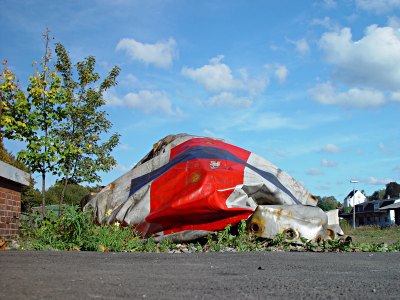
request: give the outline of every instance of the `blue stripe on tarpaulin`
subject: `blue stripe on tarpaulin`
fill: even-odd
[[[193,159],[214,159],[225,160],[237,163],[249,168],[290,196],[296,203],[301,204],[301,202],[278,180],[275,175],[257,168],[240,159],[229,151],[217,148],[205,146],[199,146],[187,150],[177,156],[172,160],[158,169],[138,177],[131,180],[131,186],[129,196],[130,196],[136,192],[145,185],[154,180],[176,165],[180,163],[189,161]]]

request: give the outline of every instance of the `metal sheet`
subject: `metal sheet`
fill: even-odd
[[[318,242],[324,239],[333,239],[342,234],[341,229],[336,227],[337,224],[334,215],[335,211],[330,212],[331,218],[331,225],[328,221],[328,215],[318,207],[299,205],[259,205],[254,213],[248,220],[248,231],[255,235],[260,237],[273,239],[279,234],[284,234],[287,240],[296,240],[300,241],[301,237]]]

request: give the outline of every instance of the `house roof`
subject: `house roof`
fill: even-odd
[[[347,199],[352,198],[354,194],[358,192],[358,190],[351,190],[351,192],[344,198]]]
[[[400,208],[400,198],[396,199],[385,199],[369,201],[361,203],[356,205],[356,214],[372,213],[376,212],[375,213],[379,212],[383,210]],[[341,215],[343,216],[352,215],[352,211],[348,213],[342,213]]]
[[[395,199],[383,199],[381,200],[375,200],[366,202],[356,205],[358,207],[362,206],[363,207],[363,211],[369,211],[374,212],[372,211],[377,211],[377,208],[379,208],[393,204],[395,201]]]
[[[399,201],[397,202],[396,202],[386,206],[383,206],[379,209],[382,210],[396,209],[400,208],[400,201]]]
[[[364,201],[368,198],[359,190],[351,190],[349,194],[344,198],[345,202],[347,200],[353,199],[351,198],[355,198],[357,199],[358,197],[358,201],[363,201],[364,199]]]
[[[0,161],[0,177],[2,177],[6,179],[17,183],[21,185],[29,186],[30,182],[29,183],[30,176],[29,174],[21,170],[2,161]]]

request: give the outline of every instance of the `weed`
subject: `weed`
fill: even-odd
[[[341,219],[339,222],[339,224],[344,233],[349,235],[352,230],[352,228],[348,221],[344,219]]]
[[[33,217],[32,222],[28,221],[21,223],[23,241],[25,240],[26,244],[36,250],[50,249],[63,250],[108,251],[147,251],[146,247],[151,245],[151,251],[154,247],[154,243],[146,243],[136,234],[134,230],[128,227],[123,227],[117,222],[112,225],[94,225],[93,215],[89,212],[85,212],[79,211],[77,206],[67,206],[64,210],[62,216],[58,217],[53,213],[49,211],[43,219],[38,215]]]
[[[400,240],[388,246],[388,252],[400,252]]]
[[[162,239],[157,245],[158,252],[167,252],[171,251],[171,249],[175,248],[177,245],[168,239]]]
[[[236,227],[226,226],[224,230],[211,234],[202,242],[176,244],[167,239],[157,242],[152,238],[144,239],[138,235],[132,227],[125,227],[117,222],[110,225],[95,225],[91,212],[82,212],[75,206],[67,206],[63,211],[63,215],[59,217],[50,211],[43,218],[39,215],[35,215],[21,222],[21,238],[19,242],[23,248],[38,250],[50,249],[55,250],[72,250],[112,252],[199,252],[236,251],[240,252],[247,251],[302,251],[325,252],[400,252],[400,227],[387,228],[367,227],[358,228],[354,231],[347,231],[358,238],[365,237],[375,242],[361,242],[353,243],[347,240],[324,240],[319,243],[302,238],[300,242],[293,241],[284,233],[276,235],[274,239],[260,239],[246,232],[246,221],[242,220]],[[389,237],[398,241],[393,244],[378,240],[380,235],[391,236]],[[347,226],[342,222],[342,228]]]

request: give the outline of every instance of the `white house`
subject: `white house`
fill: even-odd
[[[367,198],[361,191],[357,190],[353,191],[353,189],[346,197],[344,200],[344,207],[352,207],[355,205],[357,205],[363,203],[367,201]]]

